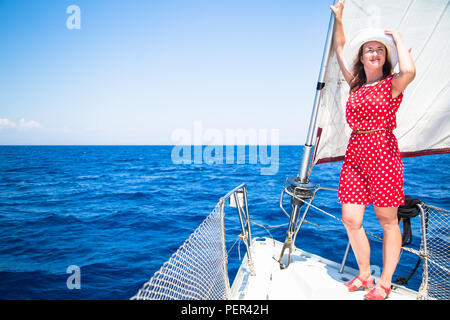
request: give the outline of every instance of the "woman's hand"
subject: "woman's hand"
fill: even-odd
[[[339,0],[339,1],[335,6],[331,5],[330,7],[333,12],[335,16],[335,19],[339,21],[342,21],[342,14],[344,7],[344,2],[343,0]]]
[[[387,35],[391,35],[393,38],[395,44],[397,45],[398,42],[402,41],[401,35],[399,31],[393,30],[384,30],[384,33]]]

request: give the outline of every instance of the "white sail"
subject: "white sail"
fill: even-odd
[[[346,0],[343,15],[344,30],[348,44],[358,31],[369,27],[399,30],[406,45],[412,49],[411,53],[416,65],[416,78],[405,91],[403,101],[397,113],[397,128],[394,132],[398,140],[400,150],[403,157],[450,152],[450,60],[450,13],[448,0]],[[345,106],[349,93],[349,88],[340,71],[334,50],[331,50],[325,77],[325,84],[320,101],[319,120],[314,152],[310,170],[317,163],[343,160],[351,130],[345,120]],[[398,65],[394,70],[398,72]]]

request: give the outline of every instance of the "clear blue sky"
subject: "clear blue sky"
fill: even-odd
[[[116,0],[112,1],[88,0],[0,0],[0,144],[174,144],[170,135],[178,129],[192,130],[195,119],[201,121],[203,129],[216,129],[222,132],[226,129],[279,129],[280,144],[304,144],[330,15],[329,5],[333,0],[181,0]],[[73,4],[80,8],[81,30],[66,28],[67,7]]]

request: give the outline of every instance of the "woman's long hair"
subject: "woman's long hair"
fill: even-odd
[[[357,90],[365,83],[366,83],[367,79],[364,69],[364,65],[361,61],[361,57],[363,56],[363,44],[359,50],[357,57],[354,62],[354,66],[353,71],[354,77],[351,83],[350,88],[350,92]],[[383,66],[383,79],[392,74],[392,66],[387,49],[385,46],[386,57],[385,62]]]

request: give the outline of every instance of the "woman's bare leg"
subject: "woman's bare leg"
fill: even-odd
[[[379,281],[385,288],[390,288],[393,275],[399,260],[402,243],[402,238],[397,216],[398,207],[380,207],[374,206],[375,213],[383,229],[383,270]]]
[[[360,276],[363,280],[367,280],[371,276],[370,267],[370,247],[368,239],[362,225],[366,205],[348,204],[343,203],[342,206],[342,217],[344,225],[347,231],[348,236],[359,267]]]

